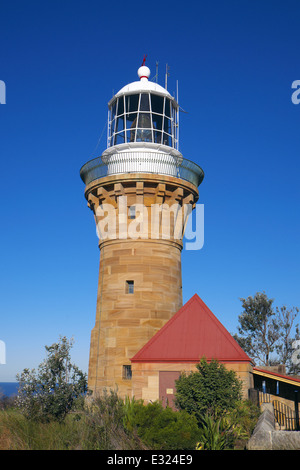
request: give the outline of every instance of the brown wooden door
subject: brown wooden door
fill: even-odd
[[[175,403],[174,405],[176,391],[175,382],[180,376],[180,371],[159,371],[159,396],[160,400],[164,406],[169,406],[175,410]]]

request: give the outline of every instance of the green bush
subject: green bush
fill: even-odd
[[[195,449],[200,450],[219,450],[232,449],[234,445],[234,437],[232,432],[233,428],[231,424],[223,417],[215,419],[207,413],[201,420],[200,431],[200,438]]]
[[[243,400],[236,403],[235,408],[229,411],[224,417],[231,426],[231,430],[234,440],[234,448],[244,448],[247,441],[249,440],[256,425],[261,412],[259,407],[248,400]]]
[[[125,422],[128,430],[136,430],[137,434],[144,443],[151,449],[170,450],[183,450],[194,449],[199,438],[199,430],[196,418],[184,411],[173,411],[170,407],[164,408],[160,402],[151,403],[144,405],[142,401],[132,401],[130,406],[127,402],[127,416],[125,416]]]
[[[207,413],[216,418],[220,417],[225,413],[235,408],[237,402],[241,400],[241,392],[242,388],[241,383],[233,370],[227,370],[224,365],[214,360],[208,363],[204,357],[197,366],[197,371],[188,373],[183,372],[176,382],[176,405],[178,409],[185,410],[191,414],[195,414],[199,424],[201,424],[201,420]]]
[[[83,404],[84,396],[87,391],[87,382],[86,375],[75,365],[70,362],[70,350],[72,346],[72,342],[63,337],[59,342],[49,346],[45,346],[47,353],[47,357],[39,366],[37,372],[34,368],[33,370],[25,369],[17,378],[19,385],[16,403],[19,408],[27,418],[42,421],[49,421],[50,419],[63,420],[70,411],[81,402]]]
[[[200,426],[200,437],[196,449],[199,450],[212,450],[245,449],[246,443],[249,439],[257,422],[260,412],[260,408],[245,399],[244,401],[237,402],[235,408],[225,413],[220,418],[215,418],[208,413],[201,418],[199,428]]]

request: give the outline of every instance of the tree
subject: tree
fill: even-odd
[[[87,390],[87,382],[86,375],[75,365],[71,363],[70,354],[70,350],[73,345],[73,340],[68,341],[66,337],[61,337],[59,342],[55,343],[50,346],[45,346],[47,353],[47,357],[39,366],[37,371],[34,369],[24,369],[22,373],[17,375],[17,380],[19,384],[17,399],[17,404],[23,413],[29,418],[47,421],[51,419],[63,420],[68,412],[71,410],[78,399],[82,399]]]
[[[299,311],[297,308],[288,309],[286,306],[274,309],[273,305],[274,299],[269,299],[266,294],[257,292],[254,297],[250,296],[246,299],[241,297],[243,312],[238,318],[240,325],[237,327],[239,335],[233,335],[236,340],[247,354],[259,365],[266,366],[281,363],[286,365],[291,369],[292,345],[293,341],[292,334],[294,322]],[[295,325],[297,335],[298,333],[298,325]]]
[[[183,372],[176,382],[176,407],[191,414],[195,414],[198,422],[201,426],[203,416],[208,413],[215,418],[221,417],[226,412],[234,408],[236,404],[241,398],[242,385],[233,370],[227,370],[224,365],[215,360],[208,363],[206,359],[202,358],[199,364],[196,365],[198,371],[189,373]]]
[[[257,292],[254,297],[249,296],[247,299],[241,298],[243,311],[238,319],[240,324],[238,328],[238,332],[241,336],[241,339],[236,335],[234,336],[244,350],[252,359],[257,360],[261,363],[266,366],[270,365],[270,354],[274,351],[276,343],[279,337],[279,327],[276,323],[274,317],[275,314],[272,306],[273,302],[273,299],[268,299],[265,293],[261,293]]]
[[[276,351],[278,355],[278,362],[281,364],[285,364],[290,374],[291,373],[299,373],[299,362],[294,363],[293,358],[293,353],[294,351],[293,344],[296,339],[300,340],[299,339],[299,324],[294,325],[295,318],[296,319],[299,312],[299,309],[295,307],[289,309],[285,306],[283,306],[279,309],[277,306],[276,311],[279,327],[280,335],[278,343],[276,346]],[[293,325],[295,328],[295,332],[296,336],[292,338],[292,331]]]

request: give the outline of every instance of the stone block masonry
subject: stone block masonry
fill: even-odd
[[[275,423],[274,412],[272,403],[265,403],[261,405],[262,409],[262,413],[251,437],[247,444],[247,450],[300,450],[300,432],[296,431],[281,431],[275,430]]]
[[[91,334],[91,341],[88,378],[90,390],[101,393],[104,388],[117,388],[120,397],[132,396],[132,381],[127,369],[131,366],[131,359],[149,340],[182,306],[182,288],[181,259],[182,241],[174,236],[174,219],[170,225],[170,237],[138,239],[122,238],[118,229],[114,238],[109,237],[99,241],[100,257],[96,318],[95,325]],[[86,197],[96,219],[98,207],[104,203],[110,204],[118,214],[120,205],[118,199],[125,196],[127,201],[125,225],[132,223],[129,207],[136,202],[150,208],[152,204],[183,204],[187,201],[194,204],[198,198],[198,189],[189,183],[174,177],[158,175],[140,174],[128,174],[120,176],[113,175],[93,182],[86,188]],[[158,229],[160,235],[163,229],[161,217]],[[148,229],[151,234],[151,218],[148,219]]]

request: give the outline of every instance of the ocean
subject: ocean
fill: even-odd
[[[18,387],[18,383],[16,382],[0,382],[0,397],[3,395],[9,397],[17,394]]]

